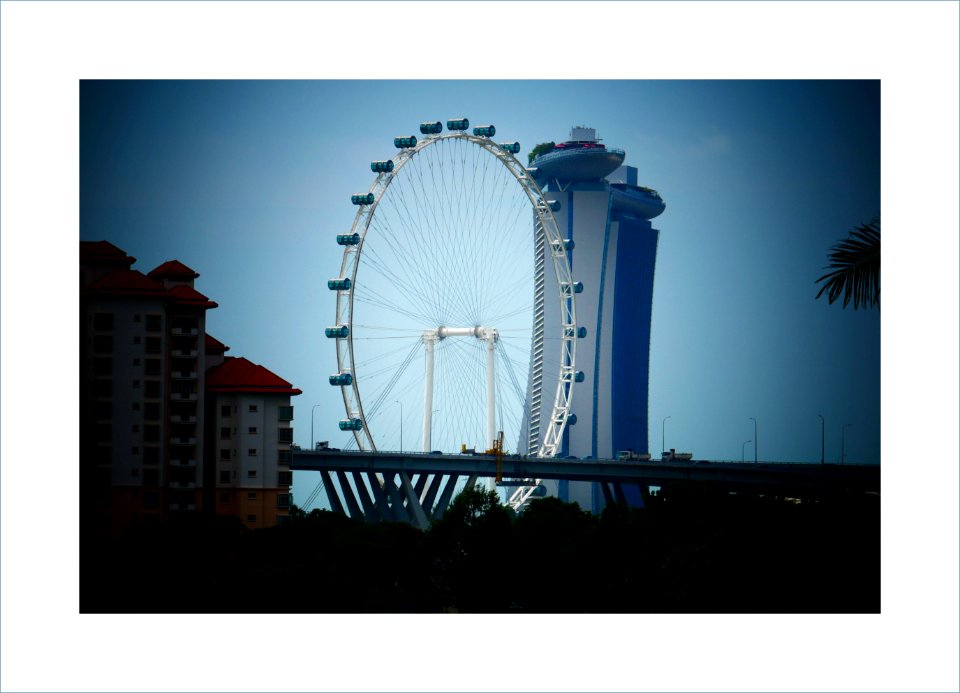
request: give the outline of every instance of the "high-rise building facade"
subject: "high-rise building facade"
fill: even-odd
[[[565,236],[574,280],[580,284],[576,298],[577,320],[581,337],[577,343],[576,362],[577,373],[570,419],[564,438],[561,455],[582,458],[611,458],[624,449],[647,454],[649,358],[654,273],[659,232],[649,221],[663,212],[666,206],[657,191],[638,185],[636,168],[624,165],[625,151],[604,146],[592,128],[573,127],[569,141],[550,146],[532,161],[531,170],[551,201],[561,234]],[[586,509],[598,511],[604,504],[595,484],[560,482],[550,489],[565,500],[575,501]],[[542,302],[544,335],[560,331],[560,316],[557,301],[547,294]],[[537,288],[555,285],[551,264],[537,257]],[[532,368],[528,393],[545,384],[537,381],[541,374],[555,372],[546,361],[543,369]],[[540,404],[543,417],[548,415],[553,392],[545,392]],[[634,504],[640,500],[636,491],[626,499]],[[521,438],[529,452],[534,452],[526,437]]]
[[[197,273],[174,259],[145,274],[131,268],[136,259],[106,241],[80,243],[80,505],[85,531],[116,532],[130,525],[162,521],[174,514],[214,511],[213,493],[216,486],[216,437],[209,434],[207,411],[219,405],[224,388],[247,386],[247,377],[224,377],[223,352],[210,344],[221,344],[206,335],[206,311],[218,306],[194,288]],[[259,365],[256,381],[269,382],[270,396],[263,406],[284,423],[263,431],[271,453],[261,462],[257,482],[266,488],[274,507],[271,511],[246,512],[243,504],[231,504],[241,519],[256,526],[276,523],[278,516],[285,514],[281,453],[292,439],[290,396],[300,392]],[[208,392],[208,367],[215,375],[213,392]]]

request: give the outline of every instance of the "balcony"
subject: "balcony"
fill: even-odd
[[[175,358],[195,358],[198,354],[198,350],[194,348],[192,349],[176,349],[172,350],[171,355]]]
[[[171,330],[171,334],[175,336],[197,336],[199,332],[198,328],[194,327],[173,327]]]
[[[193,511],[197,509],[195,503],[182,503],[173,502],[169,503],[169,510],[176,511]]]
[[[178,459],[170,459],[170,466],[173,467],[187,468],[196,466],[196,459],[192,458],[182,458]]]
[[[172,379],[177,380],[197,380],[197,372],[193,370],[172,370],[171,375]]]
[[[182,401],[197,401],[197,393],[171,392],[171,400]]]
[[[174,437],[170,438],[170,445],[183,446],[194,446],[198,443],[196,437]]]
[[[171,416],[171,422],[176,423],[196,423],[197,419],[196,415],[189,414],[191,415],[175,415]]]
[[[184,481],[172,480],[168,483],[170,488],[181,489],[195,489],[197,486],[195,481]]]

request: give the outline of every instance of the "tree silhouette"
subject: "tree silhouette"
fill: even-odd
[[[828,291],[828,300],[831,305],[843,294],[843,308],[848,305],[852,296],[854,310],[858,309],[861,305],[865,308],[880,307],[880,221],[878,217],[868,224],[858,226],[845,240],[834,245],[830,253],[830,264],[826,269],[832,270],[818,279],[816,283],[825,282],[818,293],[816,299]]]

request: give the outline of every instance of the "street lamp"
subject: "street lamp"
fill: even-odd
[[[663,419],[662,424],[662,439],[661,452],[664,452],[666,450],[665,445],[665,421],[672,417],[668,416]]]
[[[821,464],[824,464],[825,439],[825,421],[822,415],[818,414],[818,417],[821,418],[822,432],[821,457]]]
[[[395,400],[395,404],[396,403],[400,405],[400,452],[403,453],[403,409],[402,402]]]
[[[311,413],[311,446],[310,448],[312,452],[314,449],[314,417],[315,409],[321,404],[316,404],[312,406]]]
[[[852,427],[852,424],[845,424],[842,428],[841,449],[841,466],[844,462],[845,456],[845,449],[844,451],[845,443],[845,429],[848,427]]]
[[[744,458],[745,445],[750,443],[754,441],[751,440],[747,440],[749,441],[745,441],[742,445],[742,451],[741,460],[742,464],[745,461]]]
[[[758,429],[757,420],[753,417],[747,417],[754,422],[755,426],[755,436],[754,440],[755,458],[755,464],[759,463],[758,462]]]

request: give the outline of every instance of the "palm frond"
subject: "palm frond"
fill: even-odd
[[[853,298],[853,306],[855,310],[861,307],[880,307],[880,222],[878,218],[868,224],[858,226],[845,240],[833,246],[829,255],[830,263],[826,269],[831,271],[817,279],[816,283],[824,282],[817,295],[817,299],[826,292],[831,305],[842,295],[845,308]]]

